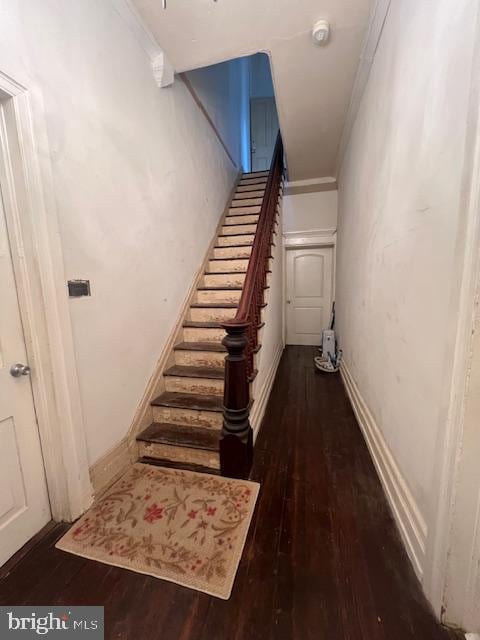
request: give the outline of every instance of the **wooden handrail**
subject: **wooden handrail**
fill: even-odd
[[[231,320],[221,323],[227,334],[222,341],[228,352],[225,361],[224,404],[222,435],[220,441],[220,462],[222,475],[240,478],[248,477],[252,461],[253,451],[253,434],[249,419],[250,399],[249,386],[254,374],[254,356],[258,346],[258,330],[261,320],[261,311],[264,301],[264,292],[267,285],[267,273],[284,169],[283,164],[283,143],[279,132],[277,138],[247,270],[239,305],[235,317]]]

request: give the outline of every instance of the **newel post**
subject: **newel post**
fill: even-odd
[[[247,352],[249,323],[223,324],[227,334],[222,341],[228,352],[225,362],[225,376],[223,426],[220,442],[220,458],[221,474],[224,476],[244,479],[248,477],[252,463],[253,453],[253,432],[249,420],[249,384],[247,370]]]

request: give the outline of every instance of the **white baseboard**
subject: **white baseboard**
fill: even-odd
[[[92,465],[90,469],[90,476],[95,499],[102,495],[129,467],[136,458],[136,443],[131,441],[128,437],[124,439]]]
[[[376,423],[357,386],[346,364],[342,362],[340,371],[349,398],[386,494],[408,553],[418,578],[422,581],[425,556],[425,547],[427,535],[427,525],[413,496],[397,464],[379,427]]]
[[[281,343],[274,357],[262,387],[255,395],[250,420],[253,430],[253,436],[255,441],[263,419],[270,394],[272,389],[276,374],[284,348],[283,343]]]

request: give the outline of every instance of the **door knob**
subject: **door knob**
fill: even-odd
[[[291,302],[291,300],[289,299],[285,301],[287,302],[285,303],[290,304]]]
[[[19,377],[29,375],[31,371],[29,366],[19,363],[15,363],[17,364],[12,365],[10,369],[10,374],[14,377]]]

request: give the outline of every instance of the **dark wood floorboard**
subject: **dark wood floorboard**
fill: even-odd
[[[261,492],[230,601],[224,601],[166,582],[54,550],[54,544],[68,527],[59,524],[46,530],[43,536],[0,573],[0,605],[29,604],[104,605],[107,639],[226,640],[445,640],[459,636],[439,625],[432,615],[405,552],[370,457],[339,376],[317,373],[311,364],[316,349],[309,347],[288,347],[283,356],[256,447],[252,479],[261,482]]]

